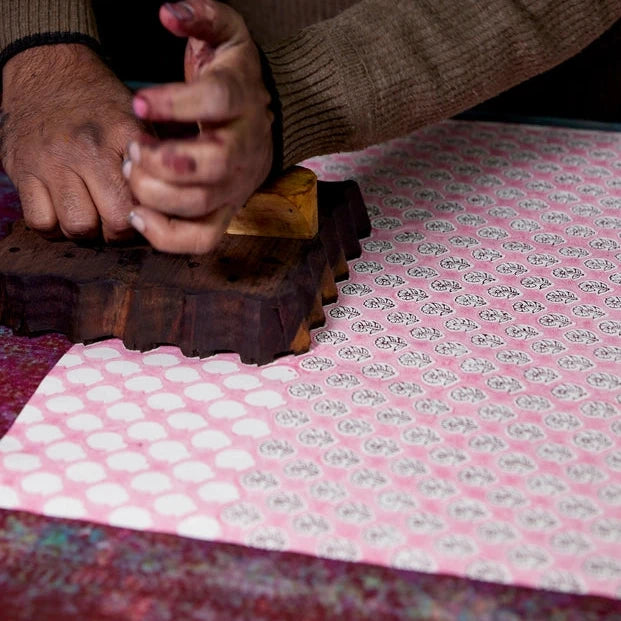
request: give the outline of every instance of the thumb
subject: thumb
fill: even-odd
[[[213,48],[225,43],[241,39],[246,32],[245,22],[239,14],[228,6],[214,0],[187,0],[180,2],[164,4],[160,9],[159,18],[164,27],[177,36],[198,39],[207,43]]]

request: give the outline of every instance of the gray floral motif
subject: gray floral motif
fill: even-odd
[[[556,431],[571,431],[582,426],[582,424],[579,418],[572,414],[564,412],[553,412],[545,416],[543,420],[544,423],[547,427]]]
[[[359,488],[366,489],[377,489],[386,486],[391,482],[389,477],[382,471],[375,469],[363,468],[358,470],[357,470],[351,474],[350,479],[353,485]]]
[[[244,502],[238,502],[225,507],[220,514],[223,521],[240,527],[245,528],[262,520],[262,515],[258,509],[252,503]]]
[[[294,493],[286,492],[282,491],[267,497],[267,506],[272,510],[281,513],[293,513],[305,507],[305,504],[301,497]]]
[[[283,427],[298,427],[309,423],[311,419],[309,415],[305,412],[300,410],[286,409],[278,412],[273,416],[277,424]]]
[[[406,549],[408,550],[401,550],[395,554],[391,563],[393,567],[406,570],[425,572],[432,572],[437,569],[437,565],[431,557],[423,552],[416,550]]]
[[[347,497],[347,491],[342,485],[333,481],[323,480],[313,484],[310,488],[310,492],[312,496],[323,502],[337,503]]]
[[[607,542],[616,543],[621,543],[621,519],[607,518],[602,518],[595,521],[591,526],[591,530],[596,537]]]
[[[350,410],[349,406],[345,403],[339,400],[331,399],[324,399],[314,403],[312,408],[314,412],[320,416],[324,416],[334,418],[338,418],[347,415]],[[355,384],[359,386],[359,382]]]
[[[542,569],[550,565],[552,561],[549,555],[538,546],[530,545],[523,545],[509,550],[508,558],[513,565],[524,570],[531,570]]]
[[[374,429],[366,420],[347,418],[346,419],[340,420],[337,425],[337,430],[341,435],[360,437],[373,433]]]
[[[281,529],[273,527],[259,527],[252,533],[246,539],[248,545],[255,547],[271,550],[283,550],[287,548],[288,538],[286,532]]]
[[[452,534],[439,538],[436,542],[435,547],[440,555],[452,557],[464,557],[474,555],[478,549],[476,544],[471,538],[464,535]]]
[[[580,484],[592,484],[604,480],[607,476],[593,464],[585,463],[575,463],[566,467],[567,476],[572,480]]]
[[[506,486],[490,490],[487,495],[487,497],[491,503],[503,507],[513,509],[527,504],[527,500],[520,490],[507,486]]]
[[[329,313],[332,318],[337,319],[352,319],[356,317],[360,316],[361,312],[353,306],[345,306],[341,305],[330,309]]]
[[[343,561],[354,561],[360,558],[361,554],[359,547],[353,542],[347,539],[333,537],[321,542],[317,549],[317,555]]]
[[[564,555],[573,556],[583,555],[591,549],[591,545],[588,538],[583,533],[575,531],[564,531],[553,535],[550,540],[550,542],[557,552]]]
[[[487,520],[477,527],[476,534],[483,542],[491,544],[503,544],[517,539],[517,534],[513,526],[505,522]]]
[[[527,487],[533,494],[548,497],[564,493],[568,488],[567,484],[557,476],[550,474],[541,474],[527,478]]]
[[[271,472],[257,471],[246,473],[240,479],[242,485],[248,489],[253,489],[265,491],[278,486],[279,484],[278,480]]]
[[[308,460],[299,459],[297,460],[291,461],[286,464],[283,469],[284,474],[289,478],[294,479],[310,480],[319,476],[323,473],[321,469],[313,460]]]
[[[572,573],[560,570],[548,570],[542,574],[540,581],[540,586],[545,589],[549,589],[563,592],[582,593],[586,590],[582,581]]]
[[[348,523],[359,524],[372,520],[374,515],[371,509],[366,505],[360,502],[353,501],[344,503],[337,506],[335,512],[340,520]]]
[[[262,443],[259,447],[259,452],[264,456],[273,459],[283,459],[292,455],[295,454],[295,448],[290,443],[285,440],[273,439]]]
[[[572,438],[574,444],[585,451],[593,453],[598,453],[610,448],[613,444],[612,440],[607,435],[600,431],[590,429],[578,432]]]
[[[541,460],[561,464],[575,459],[576,455],[569,447],[564,444],[549,442],[541,444],[537,447],[536,454]]]
[[[337,446],[326,451],[323,455],[324,462],[328,465],[334,467],[347,469],[359,464],[362,458],[352,450],[344,447]]]
[[[377,412],[376,417],[379,422],[383,424],[400,426],[411,422],[413,419],[412,415],[406,411],[390,407],[381,410]]]
[[[391,469],[394,474],[400,477],[417,477],[428,473],[428,466],[421,461],[411,458],[403,458],[395,460],[391,464]]]

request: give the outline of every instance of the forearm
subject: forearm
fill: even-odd
[[[575,0],[399,0],[363,0],[336,17],[306,29],[283,43],[265,47],[281,102],[283,121],[284,164],[289,165],[315,154],[357,149],[406,133],[426,124],[454,115],[562,62],[584,48],[621,17],[621,2],[617,0],[590,2]]]
[[[90,0],[2,0],[0,8],[0,67],[16,54],[33,46],[55,43],[85,43],[94,47],[98,38],[96,25],[91,6]]]

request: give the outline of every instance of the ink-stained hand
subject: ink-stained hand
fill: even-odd
[[[134,109],[138,117],[152,121],[198,122],[200,135],[186,140],[138,141],[129,146],[130,161],[123,167],[131,188],[140,205],[132,211],[131,222],[157,249],[170,252],[205,253],[217,244],[234,214],[268,176],[272,163],[273,151],[271,127],[273,115],[269,108],[270,97],[264,85],[259,54],[241,16],[228,6],[212,0],[189,0],[163,6],[160,11],[161,23],[175,35],[188,38],[185,59],[185,83],[168,84],[139,91],[134,100]]]
[[[10,59],[3,69],[2,122],[0,129],[1,159],[7,173],[19,192],[25,221],[34,229],[49,237],[90,238],[102,234],[107,241],[124,239],[135,234],[127,219],[133,205],[131,193],[121,170],[128,142],[144,133],[144,124],[135,118],[131,105],[131,94],[92,50],[81,44],[59,44],[28,49]]]

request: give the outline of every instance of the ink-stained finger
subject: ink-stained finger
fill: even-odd
[[[158,212],[142,207],[137,207],[130,213],[130,222],[157,250],[174,253],[203,254],[215,248],[222,237],[231,218],[232,209],[220,209],[203,218],[194,220],[188,220],[170,217]]]
[[[244,21],[239,14],[224,4],[210,0],[187,0],[182,2],[167,3],[162,6],[159,14],[162,24],[171,32],[180,37],[193,37],[204,41],[215,47],[221,43],[235,39],[246,32]]]
[[[154,177],[141,170],[129,161],[124,164],[124,174],[129,181],[130,188],[134,196],[140,204],[167,215],[185,218],[195,218],[204,216],[219,207],[215,200],[215,193],[213,188],[202,185],[175,185]]]
[[[166,141],[152,145],[145,145],[139,142],[132,142],[128,148],[133,171],[139,171],[165,182],[182,185],[189,184],[205,184],[210,185],[222,183],[233,175],[234,152],[236,145],[234,138],[228,132],[212,139],[196,139],[176,141]]]
[[[133,102],[134,111],[139,118],[155,121],[169,121],[186,122],[201,121],[211,123],[223,123],[239,117],[244,111],[248,103],[246,96],[247,89],[241,84],[240,79],[235,73],[226,69],[213,69],[196,81],[189,83],[172,83],[141,90],[137,92]],[[265,106],[268,102],[266,97]]]

